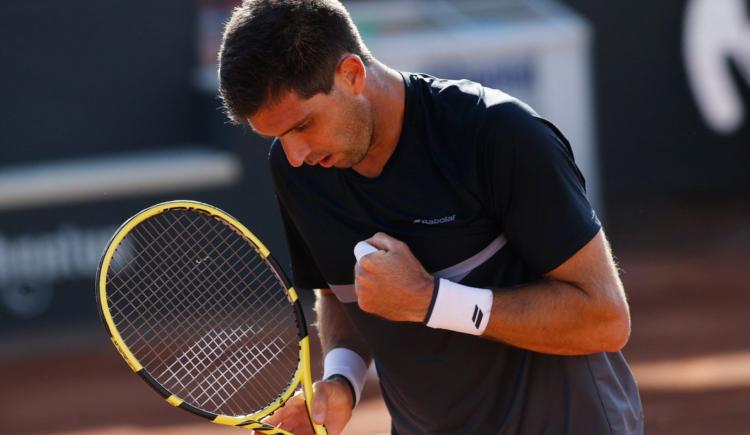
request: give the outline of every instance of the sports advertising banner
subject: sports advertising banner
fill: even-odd
[[[593,28],[596,114],[606,200],[611,204],[626,199],[638,200],[652,198],[707,199],[727,197],[750,198],[750,2],[743,0],[715,0],[602,2],[597,0],[564,0],[588,19]]]
[[[128,217],[151,204],[172,199],[193,199],[212,203],[226,210],[254,230],[285,263],[281,230],[266,168],[267,145],[254,143],[243,131],[226,126],[215,96],[195,91],[197,7],[180,0],[161,1],[150,4],[39,1],[32,3],[14,0],[0,4],[0,34],[3,65],[0,93],[4,102],[0,108],[0,288],[0,356],[66,346],[82,341],[105,340],[97,315],[94,297],[94,276],[105,245],[118,226]]]

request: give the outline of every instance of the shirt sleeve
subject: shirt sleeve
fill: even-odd
[[[292,279],[294,287],[300,289],[327,288],[328,285],[323,278],[303,238],[283,204],[279,200],[279,206],[281,214],[291,261]]]
[[[601,228],[601,224],[586,196],[584,179],[574,160],[572,150],[567,140],[554,125],[536,116],[517,104],[505,104],[498,114],[502,116],[502,121],[495,122],[488,155],[491,166],[488,177],[493,193],[494,213],[508,240],[534,272],[544,274],[554,269],[578,251],[596,235]]]

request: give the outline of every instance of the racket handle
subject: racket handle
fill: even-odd
[[[360,241],[355,245],[354,250],[354,255],[358,263],[363,256],[379,251],[373,246],[365,241]]]

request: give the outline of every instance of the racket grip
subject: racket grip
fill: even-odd
[[[365,241],[360,241],[355,245],[354,250],[354,255],[358,263],[363,256],[379,251],[373,246]]]

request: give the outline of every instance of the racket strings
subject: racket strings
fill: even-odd
[[[283,281],[249,241],[226,223],[205,213],[188,210],[173,210],[150,218],[140,224],[122,241],[115,254],[108,275],[108,300],[113,319],[125,342],[139,361],[160,383],[186,401],[208,411],[228,415],[245,415],[260,410],[275,400],[292,382],[299,363],[298,346],[298,327],[293,307],[288,302]]]
[[[257,279],[258,279],[257,275],[256,278]],[[212,318],[212,320],[213,320],[213,319]]]
[[[151,335],[163,335],[168,341],[169,337],[174,341],[181,337],[164,335],[161,331],[155,331],[152,326],[158,326],[157,322],[150,321],[162,315],[162,324],[170,324],[188,332],[189,329],[183,327],[188,320],[188,316],[183,316],[183,321],[177,323],[177,319],[169,319],[173,321],[168,323],[164,313],[155,312],[149,307],[156,307],[160,303],[174,296],[169,291],[161,292],[148,292],[148,284],[145,289],[135,285],[134,279],[130,279],[119,286],[129,285],[133,287],[133,300],[124,299],[125,302],[130,304],[133,310],[140,310],[141,314],[149,317],[142,324],[150,328]],[[152,272],[156,277],[153,284],[161,285],[169,290],[169,277],[165,277],[167,271],[162,264],[158,264],[154,267],[154,261],[145,262],[142,267],[129,276],[134,277],[140,277]],[[133,327],[129,324],[131,333],[145,345],[148,345],[150,336],[146,336],[143,331]],[[136,244],[136,249],[144,253],[153,243],[155,236],[150,244],[143,245],[138,244],[138,237],[134,236],[129,240]],[[180,304],[183,311],[171,310],[171,314],[189,313],[191,308]],[[127,334],[123,334],[126,341],[131,337]],[[163,270],[164,273],[156,274],[155,270]],[[167,258],[166,262],[174,262],[174,259]],[[146,230],[147,226],[145,222],[142,228]],[[117,275],[113,274],[113,282]],[[146,270],[146,266],[151,269]],[[157,300],[152,300],[153,296]],[[154,352],[158,358],[158,353]]]
[[[264,283],[266,282],[262,283],[260,284],[262,285],[266,284]],[[261,264],[262,264],[262,263],[261,262]],[[257,280],[257,277],[256,278]]]
[[[184,310],[175,312],[179,313],[189,313],[196,308],[193,306],[184,306],[184,304],[180,304]],[[161,277],[157,279],[157,284],[162,284],[166,286],[170,279],[164,279]],[[154,293],[161,299],[169,296],[169,294],[167,293]],[[178,326],[182,326],[190,320],[187,316],[181,316],[184,317],[183,321],[178,324]],[[197,297],[196,300],[191,302],[193,305],[201,302]],[[176,272],[181,273],[184,271],[185,265]],[[263,263],[259,263],[256,267],[256,269],[264,265]],[[181,337],[174,336],[175,341]],[[144,223],[144,228],[146,228],[148,222]],[[167,261],[171,261],[168,258]],[[179,328],[182,329],[184,328]],[[188,329],[183,329],[186,330]]]

